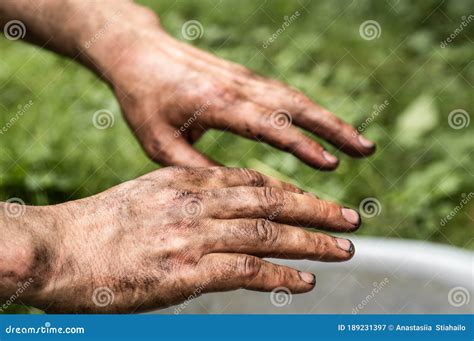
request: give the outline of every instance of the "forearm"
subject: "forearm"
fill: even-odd
[[[20,20],[26,29],[15,36],[19,35],[25,40],[74,59],[95,71],[101,76],[107,78],[108,71],[119,58],[122,51],[132,45],[134,39],[139,39],[138,35],[149,30],[158,30],[158,17],[150,10],[127,0],[105,1],[51,0],[32,1],[24,0],[8,0],[0,2],[0,23],[4,28],[13,20]]]
[[[19,299],[25,303],[33,303],[45,285],[47,270],[54,260],[50,252],[49,244],[59,240],[61,235],[57,227],[57,220],[52,206],[44,207],[23,206],[18,204],[0,203],[0,311],[4,309],[6,304],[13,304]]]

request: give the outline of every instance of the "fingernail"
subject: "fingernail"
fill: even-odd
[[[340,238],[334,238],[336,239],[336,243],[339,248],[352,254],[354,253],[354,247],[351,241],[346,239]]]
[[[337,163],[338,161],[337,157],[336,157],[328,152],[327,151],[323,151],[323,156],[328,162],[333,163]]]
[[[356,226],[359,226],[361,220],[359,214],[354,210],[346,208],[342,208],[341,212],[345,220],[352,224]]]
[[[359,141],[364,147],[369,148],[373,148],[375,144],[371,141],[367,139],[361,135],[359,135],[358,138]]]
[[[302,280],[307,283],[313,285],[315,285],[316,281],[316,278],[314,274],[305,272],[299,272],[299,275]]]

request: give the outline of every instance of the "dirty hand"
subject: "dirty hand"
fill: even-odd
[[[314,227],[325,230],[347,232],[357,230],[361,220],[355,211],[321,200],[292,186],[250,170],[214,167],[210,168],[165,168],[117,186],[92,197],[55,206],[39,207],[26,207],[24,217],[18,218],[5,216],[3,226],[17,226],[21,237],[10,236],[17,241],[11,251],[18,255],[6,259],[16,264],[10,278],[12,291],[17,283],[31,278],[34,285],[23,294],[22,301],[50,312],[134,312],[170,306],[204,293],[244,288],[249,290],[270,291],[278,287],[287,287],[293,294],[311,291],[316,283],[315,275],[265,261],[262,257],[293,259],[306,259],[331,262],[345,261],[352,257],[355,249],[350,241],[306,230],[302,227]],[[1,212],[10,211],[7,205]]]
[[[116,49],[107,49],[107,58],[114,61],[101,64],[107,65],[105,72],[110,80],[127,121],[150,158],[164,165],[192,166],[199,167],[210,166],[218,164],[191,146],[208,128],[229,131],[244,137],[264,142],[294,155],[309,165],[319,169],[330,170],[337,167],[338,159],[324,150],[322,146],[302,132],[299,127],[317,135],[351,156],[366,156],[374,152],[375,145],[358,134],[356,130],[325,109],[309,100],[306,96],[280,82],[259,76],[242,66],[222,59],[174,39],[163,30],[157,21],[152,24],[117,33]]]

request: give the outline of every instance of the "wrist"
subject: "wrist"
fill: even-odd
[[[7,305],[14,304],[17,299],[24,303],[34,305],[41,293],[48,285],[53,267],[58,243],[61,237],[59,226],[60,219],[54,206],[39,207],[5,203],[0,203],[0,228],[1,232],[0,249],[0,309],[4,310]]]
[[[140,40],[151,39],[156,39],[157,36],[166,34],[161,28],[159,24],[159,18],[151,9],[126,1],[122,1],[110,6],[108,2],[99,7],[95,2],[92,10],[94,14],[93,24],[89,25],[87,29],[83,29],[77,37],[75,43],[78,47],[81,62],[93,70],[101,77],[110,82],[111,82],[114,75],[114,71],[118,66],[122,59],[133,51],[135,43]]]

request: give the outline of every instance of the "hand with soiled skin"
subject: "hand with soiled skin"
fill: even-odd
[[[361,220],[355,211],[321,200],[291,185],[265,176],[251,170],[214,167],[210,168],[165,168],[117,186],[92,197],[55,206],[39,207],[27,207],[21,221],[13,217],[0,219],[0,226],[9,226],[6,230],[17,243],[11,250],[11,262],[14,276],[3,280],[4,285],[15,290],[17,283],[32,278],[34,285],[22,295],[22,302],[44,309],[48,312],[72,313],[87,312],[91,313],[135,312],[170,306],[202,293],[233,290],[241,288],[260,291],[270,291],[278,287],[286,287],[293,293],[304,293],[313,289],[316,281],[315,275],[265,261],[262,257],[315,260],[329,262],[345,261],[353,257],[354,247],[350,241],[303,229],[309,227],[340,232],[351,232],[358,228]],[[0,293],[8,296],[8,290]]]
[[[233,132],[244,137],[264,142],[291,153],[312,167],[325,170],[332,170],[338,166],[337,158],[325,151],[321,145],[298,129],[300,127],[321,137],[351,156],[365,156],[375,152],[374,144],[358,134],[355,129],[325,109],[315,104],[301,93],[277,81],[258,76],[242,66],[223,60],[177,40],[167,34],[157,25],[149,30],[136,34],[130,48],[122,52],[115,66],[109,69],[111,82],[126,118],[147,154],[154,160],[164,165],[210,166],[217,164],[190,146],[207,130],[211,128]]]
[[[217,163],[193,148],[192,144],[206,131],[211,128],[229,131],[242,136],[264,142],[291,153],[312,167],[328,170],[336,168],[338,164],[337,158],[325,151],[323,147],[296,127],[302,128],[330,142],[339,149],[352,156],[366,156],[374,152],[375,145],[363,137],[353,128],[325,109],[314,103],[301,93],[277,81],[258,76],[242,66],[222,59],[177,40],[163,30],[155,13],[149,9],[124,0],[98,2],[70,0],[52,0],[33,4],[26,0],[19,0],[14,2],[0,3],[0,24],[6,24],[12,20],[21,20],[27,27],[24,39],[76,59],[94,71],[111,86],[121,106],[124,116],[149,157],[164,165],[189,166],[211,166]],[[64,20],[64,13],[72,13],[68,20]]]

